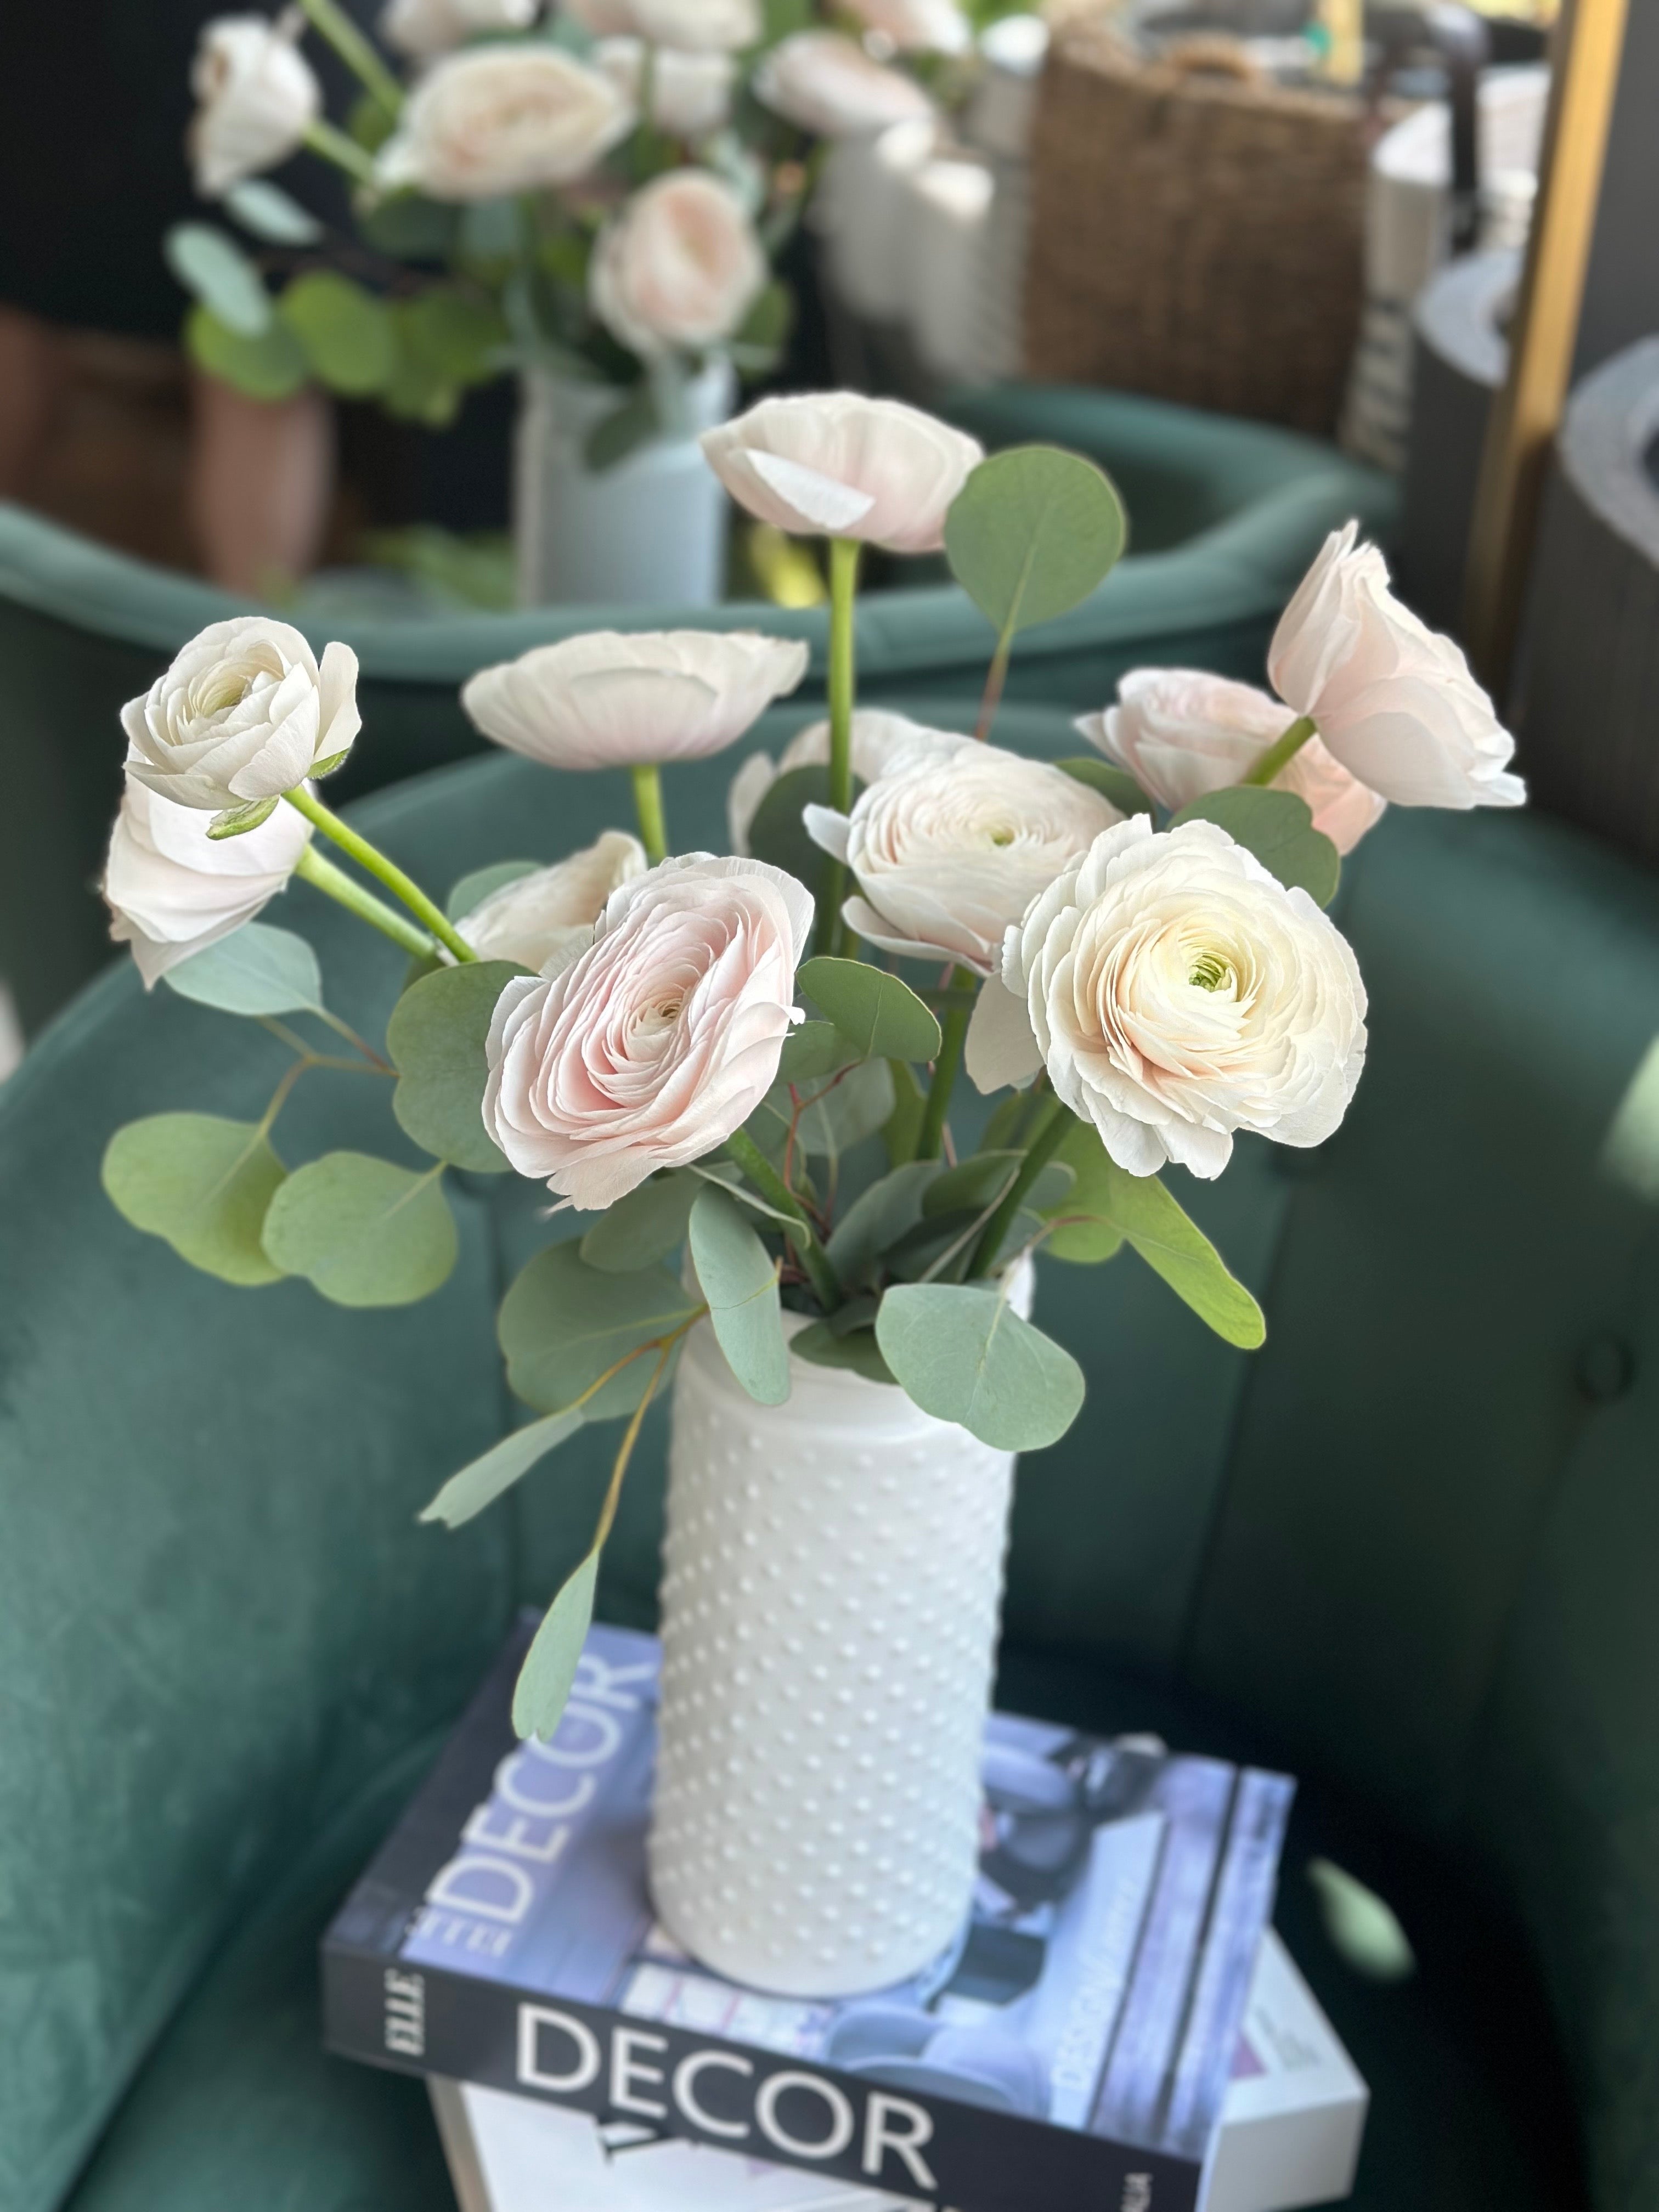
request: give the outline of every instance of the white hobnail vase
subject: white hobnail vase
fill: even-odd
[[[521,605],[653,605],[678,608],[713,605],[723,597],[730,507],[725,492],[702,454],[698,435],[728,418],[737,393],[733,371],[723,360],[678,386],[674,427],[606,469],[592,470],[584,456],[588,434],[620,400],[615,386],[562,378],[534,368],[522,373],[514,454],[514,536],[518,597]]]
[[[793,1359],[791,1399],[775,1408],[757,1405],[741,1390],[705,1324],[689,1337],[673,1388],[664,1560],[660,1734],[647,1865],[654,1910],[673,1940],[716,1972],[770,1992],[830,1999],[887,1988],[927,1967],[956,1936],[969,1910],[978,1851],[981,1751],[997,1641],[1014,1457],[917,1408],[900,1389]]]

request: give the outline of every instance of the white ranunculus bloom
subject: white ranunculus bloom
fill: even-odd
[[[647,358],[672,350],[702,351],[731,337],[768,281],[768,262],[744,204],[728,185],[706,171],[688,167],[666,172],[635,194],[600,234],[589,264],[589,301],[598,319],[618,342]]]
[[[860,895],[848,898],[842,915],[858,938],[907,957],[947,958],[986,976],[997,967],[1006,932],[1054,878],[1080,859],[1097,836],[1122,817],[1100,794],[1054,767],[963,738],[948,750],[935,740],[897,755],[858,799],[850,816],[810,805],[802,816],[813,841],[851,868]]]
[[[651,124],[672,137],[699,141],[719,131],[728,119],[737,68],[729,54],[717,51],[684,52],[668,47],[655,48],[651,84]],[[593,64],[609,76],[623,96],[637,110],[642,104],[645,43],[636,37],[611,37],[598,44],[592,56]]]
[[[968,1072],[983,1091],[1027,1079],[1043,1066],[1061,1103],[1097,1128],[1109,1156],[1126,1171],[1145,1176],[1175,1161],[1204,1179],[1222,1172],[1239,1128],[1302,1148],[1322,1142],[1341,1121],[1364,1064],[1366,995],[1352,950],[1305,890],[1287,889],[1216,825],[1198,820],[1158,835],[1143,814],[1106,832],[1038,897],[1005,942],[1001,976],[981,991],[968,1036]]]
[[[1074,725],[1092,745],[1133,775],[1147,795],[1173,811],[1222,787],[1238,784],[1294,719],[1284,704],[1260,689],[1200,672],[1181,669],[1146,669],[1131,672],[1119,680],[1117,704],[1103,714],[1079,717]],[[1274,780],[1274,787],[1303,798],[1312,812],[1315,828],[1331,838],[1340,853],[1349,852],[1384,812],[1386,802],[1349,773],[1316,738],[1307,742]]]
[[[759,0],[628,0],[634,29],[647,43],[688,52],[737,52],[758,43],[764,28]]]
[[[204,813],[160,797],[130,772],[110,842],[102,890],[112,914],[111,937],[129,945],[147,990],[174,965],[233,933],[284,889],[312,834],[312,824],[293,807],[280,807],[259,827],[233,838],[213,840]]]
[[[1393,804],[1465,809],[1479,805],[1512,805],[1525,802],[1524,781],[1508,771],[1515,741],[1498,720],[1492,701],[1473,678],[1462,653],[1449,639],[1431,632],[1392,596],[1383,557],[1374,546],[1357,544],[1358,525],[1331,534],[1280,620],[1268,651],[1269,678],[1295,714],[1312,718],[1328,751],[1360,781]]]
[[[202,28],[191,71],[191,86],[198,105],[189,131],[188,146],[198,189],[204,197],[219,198],[238,182],[282,163],[298,149],[323,107],[320,85],[295,44],[296,32],[264,16],[248,15],[214,18]]]
[[[803,766],[828,764],[830,757],[830,724],[825,719],[804,726],[787,744],[775,763],[764,751],[750,755],[730,781],[726,803],[728,833],[733,852],[748,853],[748,834],[757,811],[775,779]],[[967,741],[960,734],[936,731],[888,709],[856,709],[851,720],[851,763],[854,777],[864,785],[874,781],[900,753],[934,746],[949,750]]]
[[[482,958],[510,960],[535,971],[563,965],[568,957],[591,943],[594,923],[615,889],[647,871],[647,854],[637,839],[626,832],[607,831],[592,845],[561,861],[515,879],[482,901],[456,925],[462,937]]]
[[[540,12],[541,0],[390,0],[380,15],[378,27],[382,38],[398,51],[422,60],[446,52],[477,34],[488,32],[521,32],[530,27]]]
[[[212,624],[185,646],[147,694],[127,702],[120,718],[131,748],[128,771],[162,796],[191,808],[228,811],[298,787],[319,767],[349,748],[362,725],[356,698],[356,655],[340,641],[330,642],[319,662],[300,630],[268,617],[245,615]]]
[[[481,200],[568,183],[585,175],[634,125],[635,112],[609,76],[577,61],[550,43],[493,43],[446,56],[435,62],[410,94],[397,132],[379,155],[379,177],[386,188],[410,185],[441,201]]]
[[[933,103],[911,77],[874,59],[854,40],[828,31],[803,31],[786,38],[763,57],[752,81],[756,96],[765,105],[805,130],[832,138],[872,135],[891,125],[931,115]]]
[[[916,553],[939,550],[947,510],[984,453],[978,442],[936,418],[899,402],[843,392],[767,398],[738,417],[702,434],[703,454],[731,495],[754,517],[791,533],[823,533],[873,543],[896,552]]]
[[[463,708],[483,734],[497,744],[557,769],[594,769],[697,759],[722,750],[744,733],[773,700],[795,689],[805,673],[809,655],[805,644],[753,633],[685,631],[639,633],[592,632],[532,649],[516,660],[479,672],[462,689]]]
[[[811,895],[790,876],[756,860],[694,854],[666,861],[622,885],[609,899],[590,945],[554,975],[509,981],[497,1003],[485,1050],[489,1071],[482,1110],[486,1128],[514,1168],[586,1211],[604,1209],[660,1169],[684,1165],[711,1152],[745,1121],[775,1080],[781,1047],[795,1019],[795,970],[805,948],[814,912]]]
[[[955,55],[965,52],[972,41],[971,24],[957,0],[842,0],[843,8],[864,29],[888,40],[894,50],[907,52],[931,52]]]

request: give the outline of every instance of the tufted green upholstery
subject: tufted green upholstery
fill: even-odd
[[[1256,675],[1272,622],[1326,531],[1352,514],[1384,533],[1394,514],[1392,483],[1310,438],[1126,395],[1016,386],[964,398],[954,410],[991,446],[1050,438],[1093,453],[1122,478],[1139,544],[1090,604],[1020,642],[1009,696],[1097,706],[1126,667],[1151,659]],[[199,582],[116,554],[0,502],[0,749],[9,802],[0,820],[0,977],[9,977],[31,1034],[108,957],[101,916],[88,896],[120,788],[116,714],[197,630],[247,605]],[[318,641],[342,634],[361,656],[363,704],[379,743],[349,763],[333,788],[343,798],[459,757],[479,743],[459,710],[458,688],[472,672],[545,641],[613,623],[635,629],[711,617],[664,610],[583,609],[308,626]],[[954,586],[932,584],[870,595],[861,620],[860,664],[870,694],[890,701],[975,689],[989,653],[988,627]],[[804,696],[821,696],[824,615],[734,604],[711,619],[808,638],[815,655]]]
[[[1071,1437],[1023,1467],[1012,1559],[1003,1692],[1012,1704],[1285,1760],[1305,1778],[1279,1900],[1280,1924],[1375,2089],[1359,2212],[1650,2212],[1659,2198],[1659,1261],[1651,1215],[1596,1173],[1602,1133],[1659,1021],[1659,885],[1589,839],[1540,818],[1391,814],[1347,867],[1343,915],[1372,990],[1372,1058],[1347,1123],[1313,1156],[1244,1146],[1224,1180],[1183,1194],[1268,1307],[1268,1346],[1251,1358],[1212,1340],[1131,1257],[1097,1271],[1046,1270],[1039,1307],[1088,1368],[1090,1405]],[[294,1284],[234,1294],[194,1275],[106,1208],[95,1175],[107,1133],[132,1114],[182,1104],[257,1115],[283,1061],[256,1032],[160,993],[148,1004],[125,969],[82,995],[0,1096],[0,2212],[434,2212],[449,2199],[418,2088],[319,2054],[312,1948],[325,1912],[392,1814],[520,1597],[544,1598],[591,1525],[605,1443],[580,1441],[461,1535],[414,1526],[416,1506],[508,1418],[489,1327],[501,1274],[551,1229],[522,1184],[465,1198],[462,1264],[436,1301],[399,1315],[343,1313]],[[551,855],[618,816],[623,788],[494,759],[381,794],[361,817],[400,859],[437,884],[504,852]],[[1335,1856],[1397,1905],[1422,1960],[1416,1981],[1384,1989],[1354,1979],[1318,1929],[1303,1869],[1310,1850]],[[317,941],[332,1003],[360,1025],[384,1019],[399,959],[301,886],[278,912]],[[660,1476],[659,1424],[631,1477],[601,1596],[611,1618],[649,1619]],[[319,1074],[277,1126],[290,1158],[337,1142],[394,1143],[376,1085]],[[718,839],[723,763],[672,780],[677,842]],[[1066,725],[1027,709],[1003,733],[1042,752],[1065,749]]]

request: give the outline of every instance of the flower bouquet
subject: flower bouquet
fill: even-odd
[[[1269,655],[1273,694],[1184,671],[1139,671],[1079,727],[1091,751],[1051,764],[990,741],[1013,639],[1095,588],[1124,542],[1117,495],[1091,463],[1041,447],[996,455],[906,406],[843,394],[769,401],[703,441],[710,466],[741,507],[787,532],[827,535],[833,589],[828,718],[733,782],[732,854],[672,854],[662,770],[727,747],[805,672],[803,647],[750,634],[592,635],[538,648],[471,679],[463,704],[484,735],[557,771],[630,772],[638,823],[550,866],[485,868],[438,900],[325,807],[315,787],[357,737],[352,655],[257,616],[208,629],[124,716],[131,752],[104,888],[144,977],[271,1027],[295,1056],[258,1124],[169,1112],[117,1132],[103,1178],[126,1218],[230,1284],[301,1276],[341,1305],[398,1305],[435,1289],[455,1258],[446,1175],[516,1173],[547,1186],[555,1226],[505,1295],[498,1323],[511,1388],[535,1416],[444,1484],[424,1517],[453,1527],[483,1510],[587,1424],[622,1426],[592,1542],[550,1605],[517,1685],[515,1725],[544,1736],[557,1724],[591,1616],[600,1559],[647,1407],[672,1384],[660,1753],[650,1869],[658,1911],[681,1943],[719,1969],[769,1988],[825,1996],[881,1986],[921,1968],[957,1926],[974,1868],[979,1741],[994,1655],[1013,1455],[1054,1442],[1084,1404],[1079,1362],[1029,1317],[1034,1261],[1097,1266],[1130,1249],[1229,1342],[1259,1345],[1263,1316],[1159,1174],[1220,1175],[1240,1131],[1305,1148],[1340,1123],[1365,1056],[1365,994],[1352,953],[1327,913],[1347,849],[1391,802],[1460,807],[1519,803],[1510,743],[1456,652],[1394,602],[1378,553],[1334,535],[1285,611]],[[945,553],[997,633],[977,736],[855,708],[854,592],[864,545]],[[297,873],[412,956],[380,1052],[329,1010],[309,945],[252,917]],[[347,1065],[392,1081],[391,1114],[427,1165],[343,1151],[291,1164],[274,1141],[283,1101],[307,1070]]]
[[[823,142],[932,111],[925,87],[969,40],[957,0],[856,0],[836,13],[847,31],[817,25],[809,4],[763,10],[760,0],[569,0],[544,24],[539,0],[390,0],[379,21],[385,46],[414,73],[408,83],[332,0],[306,0],[280,17],[227,15],[205,26],[197,58],[191,149],[199,191],[221,203],[250,242],[213,223],[185,222],[168,234],[168,261],[196,301],[185,326],[188,349],[204,370],[259,400],[283,399],[313,383],[432,428],[452,422],[466,389],[511,368],[522,381],[515,504],[521,599],[711,601],[720,597],[726,508],[692,440],[731,411],[736,375],[760,375],[775,363],[791,323],[791,300],[770,271],[810,193]],[[353,191],[354,234],[337,234],[261,174],[303,149],[345,173]],[[307,28],[328,41],[362,86],[343,125],[330,119],[301,40]]]

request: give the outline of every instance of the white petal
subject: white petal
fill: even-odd
[[[974,1008],[966,1036],[964,1063],[970,1078],[981,1092],[988,1093],[1007,1085],[1024,1089],[1036,1077],[1042,1062],[1025,1001],[1007,988],[994,975],[983,984]]]
[[[850,823],[847,816],[832,808],[811,803],[803,807],[801,819],[808,835],[819,848],[843,864],[848,861],[848,840]]]
[[[795,462],[758,449],[750,449],[747,456],[750,466],[764,484],[814,529],[830,534],[843,533],[862,520],[876,503],[873,496]]]

